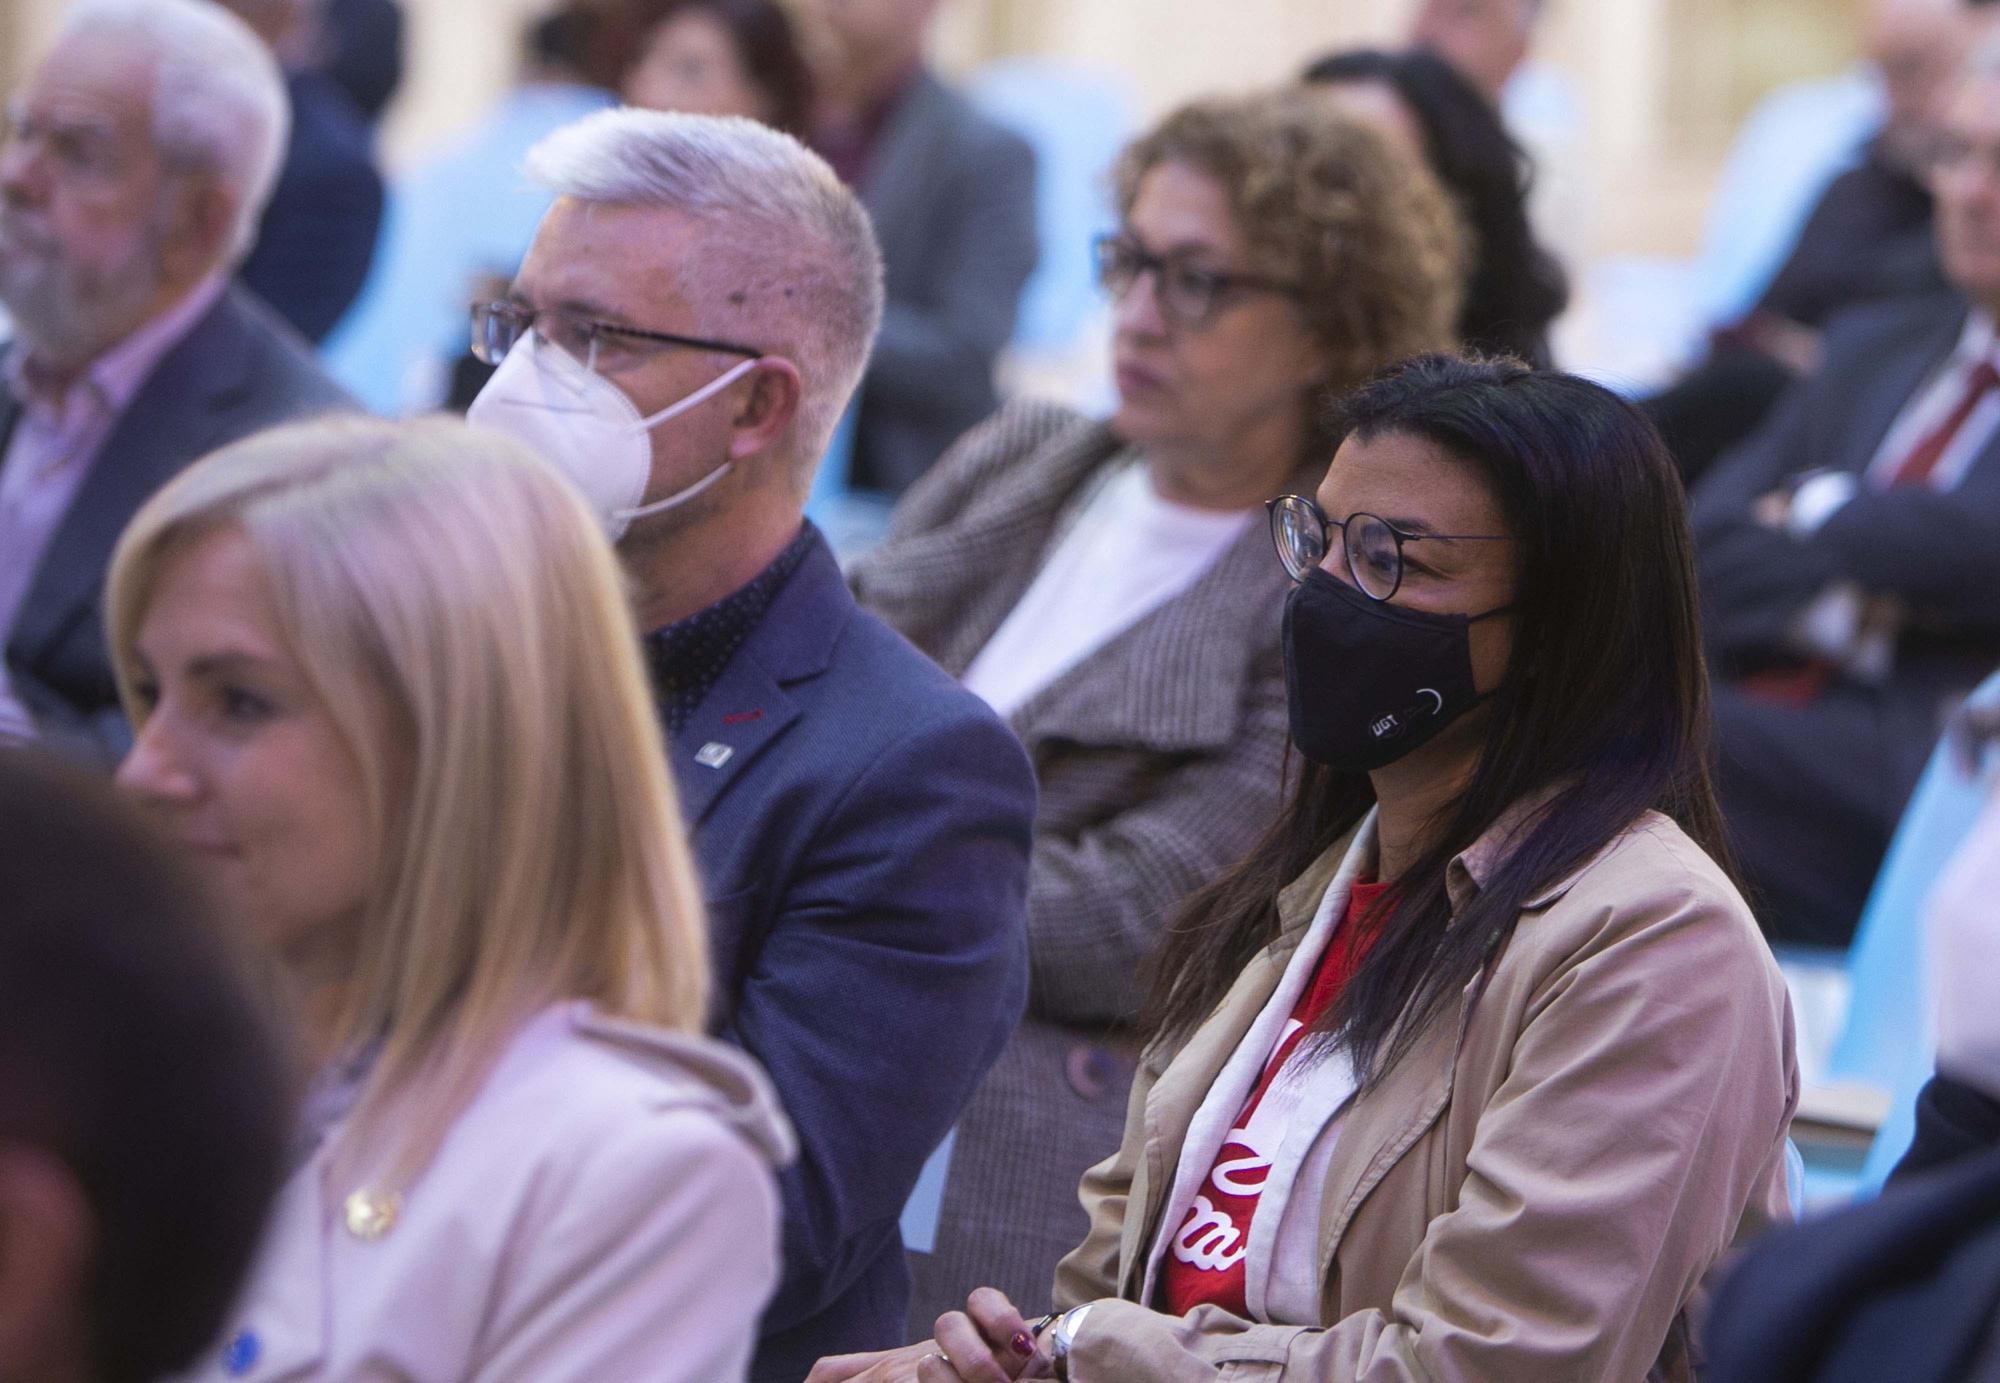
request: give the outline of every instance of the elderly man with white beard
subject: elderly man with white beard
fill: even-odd
[[[51,48],[9,100],[0,152],[0,304],[12,325],[0,355],[0,736],[33,736],[101,762],[117,757],[126,739],[101,630],[102,579],[114,541],[137,506],[178,470],[213,448],[281,421],[352,405],[290,329],[228,278],[247,252],[282,158],[289,116],[282,76],[267,49],[241,21],[207,0],[82,0],[70,7]]]

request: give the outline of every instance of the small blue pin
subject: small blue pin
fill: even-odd
[[[235,1334],[226,1345],[222,1360],[225,1372],[231,1377],[241,1377],[247,1374],[256,1364],[261,1354],[261,1343],[257,1335],[245,1328]]]

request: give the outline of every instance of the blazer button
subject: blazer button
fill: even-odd
[[[1075,1093],[1084,1100],[1095,1101],[1107,1096],[1117,1073],[1117,1060],[1109,1051],[1093,1044],[1076,1044],[1068,1052],[1065,1065],[1068,1082]]]

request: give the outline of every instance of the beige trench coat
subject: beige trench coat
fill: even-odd
[[[1248,966],[1215,1014],[1175,1052],[1149,1054],[1134,1087],[1121,1150],[1087,1174],[1079,1191],[1092,1226],[1087,1240],[1059,1265],[1054,1294],[1059,1309],[1095,1300],[1070,1360],[1074,1383],[1178,1383],[1196,1380],[1425,1380],[1429,1383],[1573,1383],[1693,1377],[1688,1311],[1705,1277],[1729,1248],[1788,1215],[1785,1142],[1798,1091],[1790,1007],[1782,979],[1745,903],[1714,863],[1667,818],[1649,813],[1575,874],[1533,897],[1486,975],[1378,1086],[1349,1105],[1327,1175],[1319,1249],[1325,1268],[1318,1326],[1251,1325],[1209,1306],[1174,1318],[1135,1304],[1188,1126],[1204,1094],[1268,999],[1346,851],[1338,846],[1280,896],[1281,937]],[[1452,861],[1447,885],[1461,913],[1504,848],[1504,825]]]

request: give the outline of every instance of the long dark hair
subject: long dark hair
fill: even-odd
[[[1303,77],[1308,84],[1377,82],[1390,86],[1420,125],[1430,166],[1459,206],[1475,245],[1459,325],[1466,349],[1516,356],[1542,368],[1549,365],[1548,330],[1568,302],[1568,280],[1559,262],[1535,240],[1526,208],[1532,183],[1531,160],[1509,135],[1492,103],[1443,60],[1425,51],[1398,52],[1364,49],[1333,54],[1310,65]]]
[[[1709,702],[1684,497],[1676,468],[1653,426],[1633,407],[1594,383],[1513,363],[1431,355],[1391,368],[1343,404],[1340,432],[1364,440],[1392,434],[1423,438],[1478,471],[1498,497],[1518,554],[1512,649],[1503,680],[1490,703],[1491,728],[1466,791],[1439,818],[1421,855],[1399,880],[1378,939],[1320,1028],[1372,1081],[1394,1064],[1508,940],[1525,900],[1588,860],[1648,809],[1663,811],[1728,870],[1720,816],[1708,771]],[[1152,1039],[1179,1040],[1206,1018],[1247,963],[1280,931],[1275,896],[1359,822],[1375,800],[1369,778],[1305,764],[1276,825],[1234,870],[1190,898],[1171,925],[1153,962],[1145,1026]],[[1463,914],[1454,918],[1446,891],[1447,865],[1524,802],[1542,804],[1511,836],[1501,861]]]

